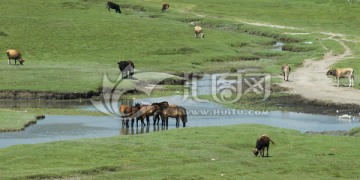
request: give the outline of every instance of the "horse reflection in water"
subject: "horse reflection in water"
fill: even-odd
[[[122,127],[120,130],[120,134],[123,135],[128,135],[139,134],[143,134],[148,133],[152,131],[153,132],[159,131],[168,130],[168,127],[159,125],[155,125],[151,127],[151,126],[134,127]]]

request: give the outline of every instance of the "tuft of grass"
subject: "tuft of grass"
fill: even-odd
[[[27,126],[31,124],[36,123],[36,116],[38,116],[34,113],[29,112],[25,111],[19,111],[7,109],[0,109],[0,132],[14,131],[18,131],[22,130]]]

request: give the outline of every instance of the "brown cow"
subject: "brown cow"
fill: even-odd
[[[258,156],[259,152],[261,157],[264,157],[264,152],[266,147],[267,153],[267,157],[268,155],[268,154],[270,142],[273,144],[275,144],[270,138],[268,135],[265,134],[263,135],[259,138],[258,138],[256,142],[256,146],[255,149],[252,150],[255,156]]]
[[[354,72],[353,68],[337,68],[334,70],[329,70],[326,75],[331,75],[336,77],[337,81],[337,87],[339,86],[339,82],[340,78],[348,78],[349,80],[349,87],[352,87],[354,84]]]
[[[11,64],[10,61],[12,59],[16,60],[15,61],[15,65],[18,59],[21,66],[22,64],[23,66],[23,62],[26,60],[24,58],[23,60],[21,53],[19,51],[12,49],[8,49],[7,51],[6,49],[6,53],[8,58],[8,62],[9,66]]]

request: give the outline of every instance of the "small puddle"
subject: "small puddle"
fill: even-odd
[[[276,42],[274,46],[272,47],[274,47],[273,50],[280,51],[282,51],[282,46],[283,48],[284,44],[283,42]]]

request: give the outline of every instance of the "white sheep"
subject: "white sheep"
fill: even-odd
[[[197,37],[201,38],[204,38],[204,32],[203,32],[201,27],[199,26],[195,26],[194,30],[195,28],[195,38],[199,38]]]

